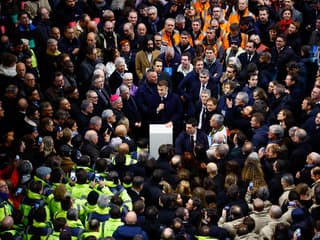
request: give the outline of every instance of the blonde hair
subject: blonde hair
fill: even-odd
[[[190,182],[186,180],[181,180],[178,184],[176,188],[176,192],[184,196],[189,196],[193,195],[191,193],[191,189]]]

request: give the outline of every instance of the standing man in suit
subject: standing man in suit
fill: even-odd
[[[135,97],[136,103],[141,114],[142,121],[141,125],[143,132],[145,135],[143,136],[148,136],[148,126],[150,118],[149,113],[150,105],[150,101],[153,97],[158,95],[157,90],[158,75],[157,74],[155,70],[151,68],[147,71],[146,76],[146,81],[143,81],[140,85],[136,93]]]
[[[122,57],[117,57],[115,60],[115,68],[114,72],[110,75],[109,82],[110,89],[112,94],[114,94],[116,93],[116,89],[121,85],[123,80],[123,76],[126,71],[126,66],[125,59]]]
[[[95,106],[96,114],[101,115],[102,111],[105,109],[110,108],[110,100],[109,102],[110,96],[110,92],[107,91],[105,87],[105,80],[104,73],[99,71],[102,71],[100,70],[99,70],[95,72],[94,76],[93,76],[91,89],[97,93],[98,99],[96,107]]]
[[[242,69],[245,69],[248,64],[251,63],[256,63],[256,65],[259,61],[259,55],[256,51],[257,47],[257,45],[254,41],[250,40],[247,43],[246,47],[246,51],[238,56],[239,61],[240,60],[242,67]]]
[[[185,152],[189,152],[193,153],[196,145],[203,145],[203,148],[207,150],[209,148],[208,139],[206,134],[200,130],[197,129],[198,123],[197,125],[197,121],[193,118],[191,118],[187,120],[186,124],[185,131],[182,131],[178,136],[175,143],[175,150],[176,154],[180,155],[184,153]]]
[[[210,73],[208,69],[201,69],[199,73],[199,81],[194,81],[190,89],[191,100],[194,104],[201,99],[200,98],[200,97],[202,90],[207,89],[209,89],[211,93],[211,96],[218,98],[218,89],[219,87],[218,82],[213,82],[212,77],[211,79]]]
[[[160,80],[157,85],[158,95],[154,96],[151,100],[149,111],[151,119],[151,123],[161,123],[166,124],[167,127],[172,127],[175,134],[179,128],[179,123],[181,122],[182,110],[182,105],[178,96],[174,93],[169,93],[168,81],[164,80]]]

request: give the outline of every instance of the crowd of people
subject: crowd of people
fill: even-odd
[[[78,0],[2,0],[0,4],[0,228],[0,238],[5,240],[35,239],[138,240],[247,239],[280,240],[293,239],[320,240],[320,73],[319,69],[320,21],[320,2],[316,0],[142,0],[135,1]],[[157,156],[149,156],[149,124],[163,124],[173,131],[173,144],[160,144]]]

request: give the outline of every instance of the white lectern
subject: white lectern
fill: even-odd
[[[172,144],[173,140],[173,131],[172,127],[166,127],[165,124],[150,124],[149,127],[150,150],[150,156],[156,158],[157,160],[158,156],[158,149],[161,144]]]

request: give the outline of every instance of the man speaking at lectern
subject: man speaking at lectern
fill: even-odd
[[[168,88],[168,82],[164,80],[160,80],[157,85],[158,95],[153,97],[151,100],[149,111],[151,121],[149,122],[152,124],[166,124],[167,127],[173,127],[173,133],[177,132],[180,128],[179,124],[181,123],[182,111],[182,105],[180,100],[178,96],[174,93],[169,93]]]

